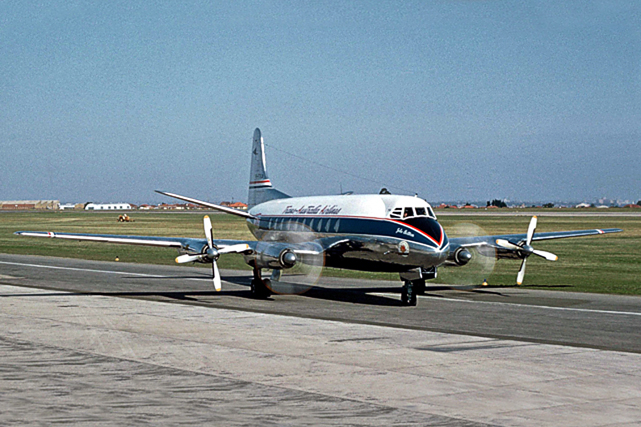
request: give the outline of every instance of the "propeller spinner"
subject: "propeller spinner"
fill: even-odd
[[[537,224],[537,216],[533,216],[530,222],[526,238],[526,241],[518,245],[504,239],[497,239],[496,242],[500,247],[520,253],[522,258],[522,262],[517,277],[517,285],[521,285],[524,279],[526,262],[528,257],[533,254],[550,261],[555,261],[559,258],[550,252],[534,249],[531,245],[532,240]]]

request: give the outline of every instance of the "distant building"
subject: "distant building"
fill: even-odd
[[[89,203],[85,206],[85,210],[131,210],[132,206],[128,203],[113,203],[103,204],[93,203]]]
[[[229,207],[240,210],[246,210],[248,209],[248,205],[241,202],[229,202],[223,201],[225,202],[221,202],[221,206]]]
[[[63,203],[65,204],[60,204],[59,207],[60,210],[71,210],[75,209],[75,204],[71,203]]]
[[[20,200],[18,201],[0,201],[0,210],[55,210],[59,209],[60,203],[58,200]]]
[[[577,208],[589,208],[591,205],[587,203],[581,203],[575,206]]]

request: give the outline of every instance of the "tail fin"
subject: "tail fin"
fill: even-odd
[[[267,201],[276,199],[289,198],[290,196],[278,190],[274,189],[267,175],[266,168],[263,140],[260,129],[256,128],[254,132],[253,140],[248,201],[249,208]]]

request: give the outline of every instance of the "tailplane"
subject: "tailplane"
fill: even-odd
[[[290,196],[278,190],[274,189],[267,175],[266,168],[263,140],[260,129],[256,128],[254,132],[253,140],[251,164],[248,201],[249,208],[268,201],[276,199],[289,198]]]

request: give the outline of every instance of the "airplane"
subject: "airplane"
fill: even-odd
[[[382,194],[352,194],[300,197],[292,197],[274,187],[267,174],[264,145],[261,132],[257,127],[253,135],[248,199],[249,207],[247,212],[168,192],[155,190],[160,194],[245,218],[250,231],[257,240],[229,240],[215,239],[209,215],[204,217],[205,239],[178,237],[135,236],[26,231],[14,232],[19,236],[39,237],[176,248],[179,253],[176,263],[211,263],[213,287],[220,292],[222,284],[217,262],[220,256],[231,253],[242,254],[246,263],[254,269],[250,292],[254,298],[268,298],[274,291],[274,287],[281,279],[281,273],[299,265],[316,265],[355,270],[398,273],[403,285],[401,291],[401,304],[414,307],[417,303],[417,295],[425,292],[427,280],[436,279],[438,268],[445,266],[464,267],[473,258],[472,249],[481,256],[522,260],[516,282],[522,284],[529,255],[536,255],[550,261],[557,261],[557,255],[533,248],[531,243],[546,240],[616,233],[623,230],[614,228],[536,233],[537,217],[532,217],[526,234],[516,234],[449,238],[437,218],[430,204],[417,196]],[[263,270],[271,270],[271,278],[263,278]]]

